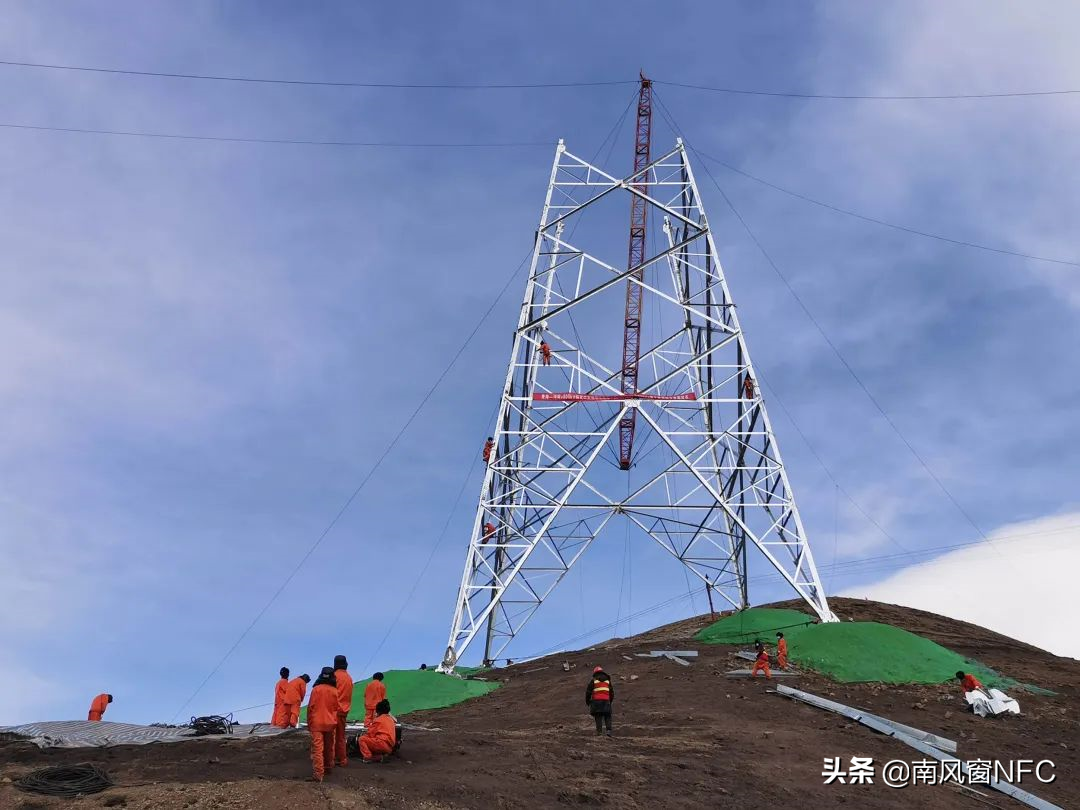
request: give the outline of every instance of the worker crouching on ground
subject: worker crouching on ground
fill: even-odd
[[[766,679],[771,680],[771,674],[768,653],[763,643],[759,640],[755,640],[755,646],[757,651],[757,655],[751,673],[751,678],[755,677],[759,670],[764,672]]]
[[[961,682],[962,689],[965,694],[971,691],[980,690],[985,690],[980,681],[973,675],[964,673],[963,671],[957,671],[955,674],[956,679]]]
[[[612,735],[612,706],[614,698],[614,690],[609,677],[602,667],[598,666],[594,668],[592,677],[586,689],[585,697],[586,703],[595,722],[597,736],[606,731],[607,737]]]
[[[383,682],[384,676],[382,672],[376,672],[371,680],[365,688],[364,696],[365,714],[365,725],[370,725],[375,718],[377,705],[387,697],[387,693],[386,688]]]
[[[390,712],[391,707],[388,700],[382,698],[375,707],[375,715],[371,722],[366,724],[365,733],[356,741],[364,763],[369,763],[381,761],[383,757],[392,753],[396,742],[396,723]]]
[[[787,642],[782,632],[776,632],[777,644],[777,666],[782,670],[787,670],[788,654]]]
[[[286,696],[288,691],[290,670],[286,667],[282,667],[279,672],[279,679],[275,685],[274,706],[271,723],[273,726],[283,728],[288,726],[289,717],[286,708]]]
[[[283,709],[286,713],[287,721],[286,727],[296,727],[298,724],[300,708],[307,690],[307,685],[310,681],[310,676],[306,673],[290,681],[285,696],[285,705]]]
[[[93,699],[88,714],[88,721],[101,721],[108,705],[113,702],[113,697],[111,694],[103,693],[98,695]]]
[[[324,667],[314,684],[307,708],[307,725],[311,739],[311,756],[313,771],[312,781],[322,782],[325,774],[332,772],[334,765],[335,741],[338,726],[339,706],[334,670],[329,667]]]
[[[347,717],[350,711],[354,684],[352,679],[347,671],[348,663],[345,655],[337,655],[334,660],[334,674],[338,696],[338,713],[334,748],[336,764],[340,767],[344,767],[348,764],[347,754],[346,729]]]

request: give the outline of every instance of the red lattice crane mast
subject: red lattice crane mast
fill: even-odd
[[[628,265],[627,270],[638,268],[627,280],[623,356],[621,372],[621,390],[624,395],[636,395],[640,352],[642,287],[634,281],[644,278],[641,266],[645,260],[648,203],[635,193],[632,197]],[[636,124],[633,188],[643,194],[647,193],[647,177],[642,172],[650,162],[652,102],[651,83],[641,72]],[[637,410],[631,407],[619,421],[620,469],[628,470],[631,465]]]

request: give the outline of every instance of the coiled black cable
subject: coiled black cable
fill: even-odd
[[[105,771],[93,764],[75,764],[77,765],[54,766],[36,770],[12,783],[17,789],[28,792],[64,798],[73,798],[100,792],[112,786],[113,782]]]
[[[235,723],[232,714],[225,716],[214,716],[192,717],[188,725],[195,730],[195,736],[230,734]]]

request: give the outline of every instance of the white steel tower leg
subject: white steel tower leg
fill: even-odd
[[[834,621],[819,577],[682,141],[635,175],[618,179],[570,153],[559,141],[542,212],[495,429],[495,448],[484,477],[442,668],[452,672],[465,649],[482,633],[485,638],[484,660],[496,659],[615,515],[634,523],[735,609],[748,606],[747,553],[756,549],[823,621]],[[638,266],[620,270],[612,257],[614,241],[597,227],[579,229],[584,211],[624,203],[631,193],[653,208],[652,222],[663,222],[663,240]],[[636,393],[629,397],[620,390],[619,317],[627,279],[642,287],[642,315],[656,320],[642,337]],[[633,458],[634,480],[642,482],[627,494],[626,473],[618,470],[618,423],[631,407],[637,410],[640,433]],[[587,352],[580,327],[590,329],[589,342],[604,351]]]

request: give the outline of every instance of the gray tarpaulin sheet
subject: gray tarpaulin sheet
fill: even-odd
[[[232,734],[195,737],[192,728],[148,726],[102,721],[52,721],[0,728],[0,740],[24,740],[43,748],[84,748],[176,742],[195,739],[236,740],[272,736],[290,731],[264,723],[234,726]]]

